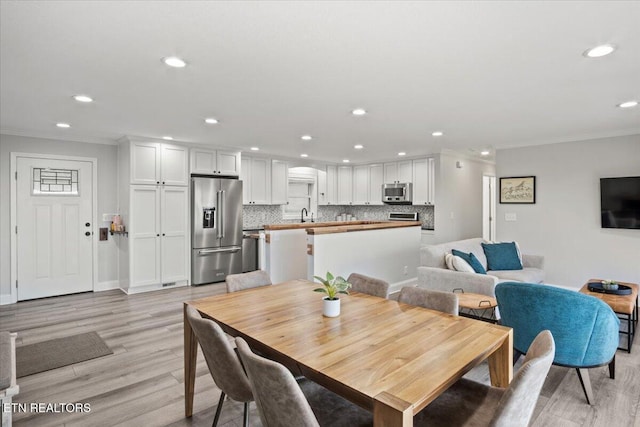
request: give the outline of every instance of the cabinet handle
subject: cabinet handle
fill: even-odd
[[[161,236],[159,235],[161,234],[157,234],[157,237]]]
[[[160,184],[160,181],[157,181],[157,184]]]
[[[162,236],[165,236],[165,233],[162,233]]]
[[[163,180],[162,184],[164,185],[165,183]]]
[[[85,231],[85,236],[90,236],[91,234],[91,232],[87,231],[86,233]]]

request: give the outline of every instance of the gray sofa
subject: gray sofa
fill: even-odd
[[[497,283],[505,281],[517,281],[531,283],[542,283],[544,279],[544,256],[522,254],[522,263],[524,268],[521,270],[487,271],[487,275],[454,271],[448,269],[445,263],[445,254],[450,253],[453,248],[465,252],[472,252],[486,269],[487,261],[481,243],[486,241],[480,238],[462,240],[435,245],[425,245],[421,247],[420,258],[420,265],[418,269],[418,286],[430,289],[450,292],[457,288],[461,288],[466,292],[476,293],[491,296],[495,296],[494,288]]]

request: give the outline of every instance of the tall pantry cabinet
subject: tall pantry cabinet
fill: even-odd
[[[120,141],[118,152],[119,168],[118,175],[119,211],[129,236],[118,236],[120,276],[120,287],[129,294],[159,289],[168,286],[187,285],[189,277],[189,195],[188,191],[189,177],[189,149],[185,147],[157,142],[125,138]]]

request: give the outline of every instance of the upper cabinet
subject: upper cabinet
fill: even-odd
[[[413,205],[435,205],[435,160],[432,158],[426,158],[413,160]]]
[[[337,169],[337,204],[342,205],[349,205],[353,204],[353,168],[350,166],[339,166]]]
[[[382,205],[381,189],[383,182],[384,170],[383,165],[377,164],[372,165],[364,165],[353,167],[353,204],[358,205]]]
[[[405,183],[412,182],[413,178],[413,171],[412,160],[406,161],[385,163],[383,166],[384,170],[384,176],[383,183],[390,183],[401,182]]]
[[[243,204],[248,205],[266,205],[271,204],[271,183],[272,179],[271,172],[271,160],[264,158],[258,158],[242,156],[241,163],[241,175],[240,177],[243,182]]]
[[[130,147],[130,184],[144,184],[155,185],[162,184],[166,185],[187,186],[189,181],[188,162],[188,149],[184,147],[161,143],[151,142],[131,142]]]
[[[240,152],[219,150],[213,150],[197,148],[191,149],[190,165],[192,174],[216,175],[227,176],[232,176],[236,177],[240,175],[241,163],[241,157]]]
[[[276,205],[288,204],[288,165],[285,161],[273,159],[271,162],[271,204]]]
[[[318,205],[337,205],[337,170],[336,166],[327,166],[325,171],[318,171]]]

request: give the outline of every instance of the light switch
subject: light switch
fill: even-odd
[[[515,213],[505,213],[505,221],[517,221],[517,214]]]

